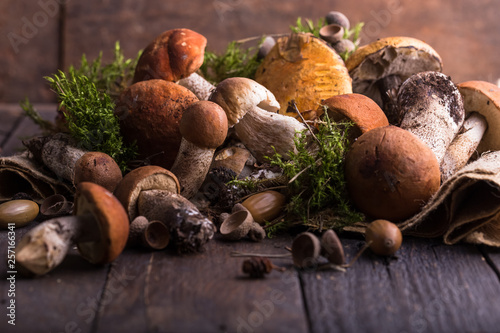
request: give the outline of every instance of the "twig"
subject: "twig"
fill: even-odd
[[[316,141],[321,145],[321,143],[314,133],[311,128],[302,115],[298,109],[294,100],[293,100],[289,102],[289,107],[292,107],[294,111],[298,114],[302,121],[304,123],[308,130]]]
[[[234,251],[230,253],[231,258],[232,257],[259,257],[278,258],[287,258],[291,257],[291,254],[290,253],[284,254],[269,254],[249,253],[244,253],[242,252]]]

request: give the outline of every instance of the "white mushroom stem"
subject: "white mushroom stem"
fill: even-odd
[[[209,97],[213,89],[216,87],[213,85],[200,75],[196,73],[193,73],[188,76],[184,78],[179,80],[177,83],[193,92],[200,100],[208,100]]]
[[[275,154],[274,147],[276,152],[287,158],[290,151],[296,152],[294,140],[296,133],[304,131],[306,128],[304,124],[292,117],[272,112],[274,108],[269,111],[265,109],[266,104],[262,103],[248,110],[244,117],[238,123],[234,125],[235,131],[238,137],[242,142],[252,153],[259,162],[266,162],[265,156],[271,157]]]
[[[203,182],[210,168],[215,150],[215,149],[199,147],[183,138],[175,161],[170,171],[175,174],[181,185],[181,193],[184,197],[189,198],[193,197],[197,193]]]
[[[70,248],[77,240],[80,242],[99,240],[100,236],[93,216],[89,214],[80,216],[68,216],[55,218],[44,222],[31,229],[20,241],[15,250],[17,263],[31,272],[38,275],[43,275],[55,268],[62,262]]]
[[[441,170],[441,178],[443,182],[445,181],[467,164],[473,154],[476,150],[488,126],[486,118],[477,112],[472,112],[465,121],[461,130],[454,139],[446,151],[443,161],[440,166]]]

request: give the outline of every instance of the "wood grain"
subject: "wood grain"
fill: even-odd
[[[367,252],[345,273],[303,273],[302,278],[307,307],[311,322],[313,332],[351,331],[362,332],[475,332],[496,331],[499,323],[496,295],[500,292],[500,286],[497,276],[475,247],[463,245],[447,246],[436,240],[407,238],[399,252],[396,260],[387,260]],[[362,245],[362,241],[343,239],[348,254],[352,257]]]

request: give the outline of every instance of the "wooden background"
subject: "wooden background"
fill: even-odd
[[[422,39],[434,47],[444,60],[444,72],[457,82],[474,79],[484,80],[496,83],[500,77],[500,21],[497,17],[500,9],[500,1],[490,0],[423,0],[419,1],[401,0],[353,0],[349,1],[305,0],[200,0],[180,1],[164,0],[160,1],[134,0],[88,0],[84,1],[68,0],[1,0],[0,5],[0,48],[2,56],[0,63],[0,103],[17,103],[27,95],[33,102],[54,102],[54,95],[49,89],[43,77],[69,65],[77,63],[84,52],[92,60],[102,49],[105,58],[110,58],[115,41],[120,41],[126,56],[132,57],[160,32],[173,28],[190,28],[205,35],[208,40],[208,49],[221,52],[229,41],[264,34],[287,32],[298,16],[317,20],[331,10],[343,11],[350,19],[352,23],[365,22],[362,44],[386,36],[405,35]]]

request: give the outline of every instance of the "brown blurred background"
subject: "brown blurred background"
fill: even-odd
[[[84,0],[3,0],[0,4],[0,47],[2,58],[0,64],[0,103],[16,103],[27,96],[34,103],[54,102],[54,95],[49,89],[43,77],[71,64],[78,64],[83,52],[90,59],[94,59],[102,49],[105,59],[111,59],[115,40],[120,42],[126,57],[132,57],[160,32],[173,28],[190,28],[206,36],[208,40],[207,50],[221,52],[229,41],[259,35],[288,32],[299,16],[316,21],[332,10],[343,11],[350,19],[352,25],[361,21],[365,23],[361,43],[365,44],[380,37],[400,35],[411,36],[424,40],[436,49],[443,59],[445,72],[457,83],[467,80],[484,80],[496,83],[500,77],[500,18],[500,0],[422,0],[418,1],[402,0],[353,0],[349,1],[303,0],[274,1],[254,0],[149,0]]]

